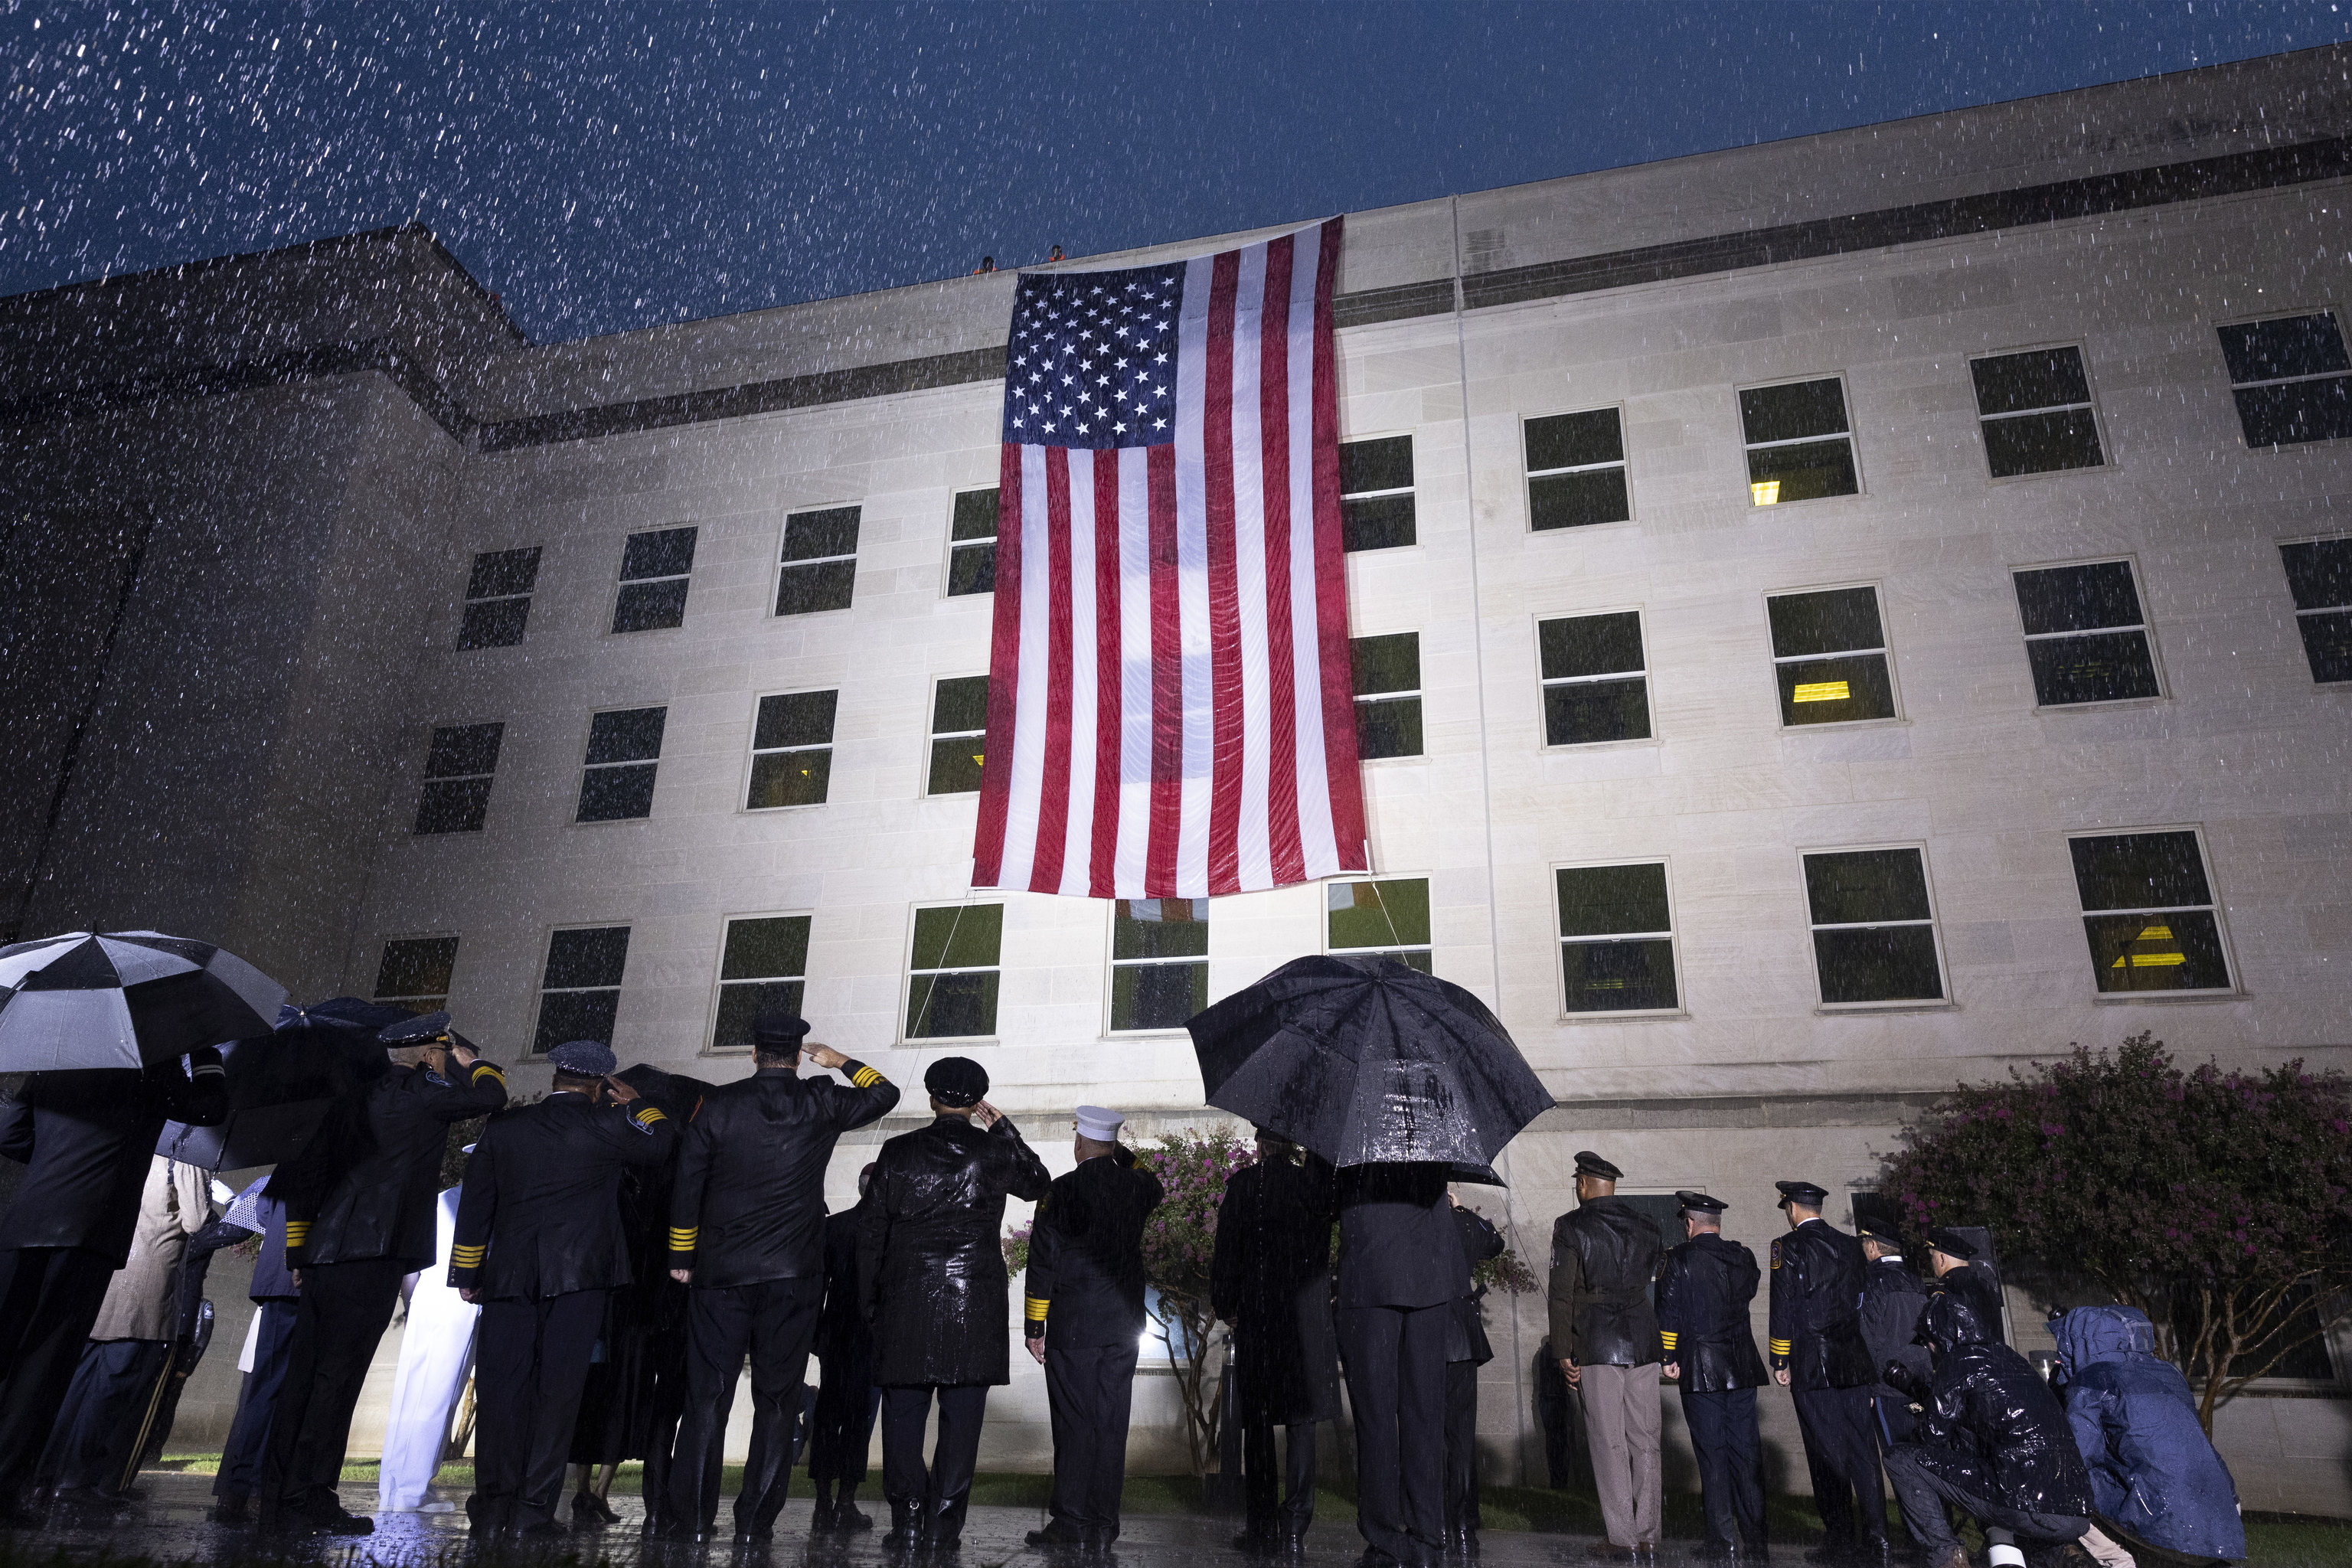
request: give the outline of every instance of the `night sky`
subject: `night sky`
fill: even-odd
[[[0,294],[421,219],[541,342],[967,273],[986,252],[1006,266],[1035,262],[1056,242],[1074,256],[1423,199],[2334,42],[2352,34],[2352,0],[2331,4],[982,4],[934,6],[48,3],[1,0]]]

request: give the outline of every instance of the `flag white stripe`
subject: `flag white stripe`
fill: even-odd
[[[1265,607],[1264,462],[1261,443],[1261,365],[1267,247],[1260,244],[1241,251],[1234,329],[1232,419],[1236,588],[1242,693],[1243,743],[1236,873],[1243,889],[1263,889],[1274,886],[1267,802],[1269,771],[1268,644]]]
[[[1293,269],[1288,327],[1289,432],[1290,436],[1292,647],[1297,756],[1295,774],[1304,870],[1309,879],[1330,875],[1340,869],[1340,847],[1335,844],[1325,757],[1314,536],[1314,470],[1313,431],[1315,347],[1315,298],[1320,247],[1301,242]]]
[[[1070,581],[1072,663],[1068,807],[1059,892],[1084,897],[1089,892],[1097,767],[1097,703],[1098,647],[1097,633],[1095,464],[1115,460],[1115,453],[1076,448],[1069,453],[1071,501]]]
[[[1213,715],[1208,597],[1203,426],[1208,354],[1207,337],[1214,261],[1205,256],[1187,263],[1179,324],[1176,463],[1178,595],[1180,611],[1182,695],[1182,752],[1181,813],[1176,879],[1178,897],[1205,897],[1208,893],[1209,809],[1213,784]]]
[[[1152,707],[1150,569],[1148,505],[1148,448],[1131,447],[1118,450],[1120,594],[1118,631],[1121,651],[1120,786],[1114,881],[1119,889],[1141,889],[1145,884],[1150,812]]]
[[[1004,858],[1007,884],[1026,888],[1033,869],[1041,800],[1047,713],[1048,635],[1050,621],[1050,557],[1045,448],[1030,445],[1023,447],[1020,589],[1022,603],[1013,755],[1007,760],[1010,771]]]

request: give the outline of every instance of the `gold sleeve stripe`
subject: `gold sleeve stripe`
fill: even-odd
[[[1048,1317],[1050,1300],[1029,1296],[1024,1298],[1025,1318],[1031,1321],[1043,1321]]]
[[[1661,1331],[1661,1336],[1664,1350],[1671,1352],[1676,1348],[1678,1340],[1678,1331]]]
[[[486,1257],[487,1244],[478,1246],[458,1246],[452,1248],[452,1263],[454,1267],[470,1268],[478,1266]]]
[[[485,1075],[503,1084],[505,1080],[501,1070],[494,1065],[486,1061],[477,1061],[471,1071],[471,1076],[474,1081],[478,1082]]]
[[[852,1075],[851,1079],[853,1086],[859,1089],[867,1089],[886,1081],[881,1074],[874,1068],[861,1065]]]
[[[296,1221],[289,1220],[287,1224],[287,1244],[289,1247],[305,1246],[310,1222]]]
[[[698,1249],[698,1227],[691,1228],[671,1227],[669,1234],[669,1250],[679,1252],[690,1252]]]
[[[1791,1353],[1791,1342],[1784,1339],[1771,1339],[1770,1343],[1770,1351],[1773,1355],[1786,1356]]]
[[[667,1120],[666,1114],[655,1107],[648,1105],[634,1113],[634,1118],[640,1125],[648,1127],[656,1121]]]

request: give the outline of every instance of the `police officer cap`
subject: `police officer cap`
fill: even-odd
[[[1685,1211],[1718,1215],[1727,1209],[1727,1204],[1703,1193],[1680,1189],[1675,1194],[1679,1207]]]
[[[1078,1135],[1097,1142],[1115,1142],[1118,1139],[1125,1119],[1121,1112],[1099,1106],[1081,1105],[1076,1109],[1076,1128]]]
[[[448,1032],[450,1015],[446,1010],[437,1010],[386,1026],[378,1033],[378,1039],[387,1047],[395,1047],[423,1044],[435,1040]]]
[[[925,1087],[930,1095],[944,1104],[959,1108],[975,1105],[987,1094],[990,1081],[985,1068],[967,1058],[950,1057],[933,1062],[925,1074]]]
[[[548,1059],[558,1072],[575,1077],[600,1078],[613,1073],[617,1066],[617,1058],[610,1047],[600,1042],[583,1039],[565,1042],[552,1048],[548,1054]]]
[[[1596,1153],[1589,1151],[1580,1151],[1575,1153],[1575,1174],[1580,1176],[1592,1176],[1613,1182],[1622,1179],[1622,1173],[1620,1169]]]
[[[1812,1208],[1821,1208],[1825,1203],[1829,1194],[1825,1189],[1815,1184],[1804,1181],[1778,1181],[1775,1186],[1782,1195],[1777,1206],[1787,1208],[1791,1203]]]
[[[763,1012],[754,1019],[752,1032],[755,1049],[772,1053],[795,1052],[812,1026],[807,1021],[791,1013],[776,1009]]]
[[[1875,1240],[1891,1247],[1901,1247],[1901,1238],[1891,1226],[1881,1226],[1857,1223],[1855,1233],[1856,1238]]]
[[[1964,1261],[1971,1260],[1978,1256],[1978,1248],[1972,1242],[1957,1231],[1947,1227],[1935,1227],[1928,1232],[1928,1244],[1931,1248]]]

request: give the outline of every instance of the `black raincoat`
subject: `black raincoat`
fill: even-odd
[[[1923,1315],[1921,1331],[1934,1352],[1935,1366],[1915,1445],[1919,1464],[1961,1489],[2019,1512],[2087,1520],[2094,1510],[2089,1479],[2059,1398],[2020,1354],[2000,1342],[1998,1321],[1988,1323],[1977,1294],[1948,1291],[1933,1296]],[[1897,1367],[1887,1372],[1897,1386],[1913,1380]]]
[[[1340,1418],[1340,1405],[1331,1269],[1331,1181],[1328,1164],[1274,1160],[1245,1166],[1229,1177],[1219,1206],[1211,1274],[1212,1303],[1216,1315],[1233,1326],[1236,1352],[1236,1394],[1244,1426],[1287,1425]]]
[[[1664,1246],[1655,1226],[1622,1200],[1611,1195],[1593,1198],[1558,1220],[1553,1231],[1549,1295],[1551,1339],[1579,1365],[1653,1365],[1664,1360],[1661,1337],[1649,1290],[1661,1265]]]
[[[1665,1360],[1679,1363],[1681,1387],[1688,1393],[1725,1392],[1763,1385],[1768,1377],[1751,1332],[1750,1308],[1760,1280],[1760,1269],[1750,1249],[1712,1232],[1704,1232],[1667,1252],[1657,1291],[1657,1316],[1662,1334],[1672,1337]]]

